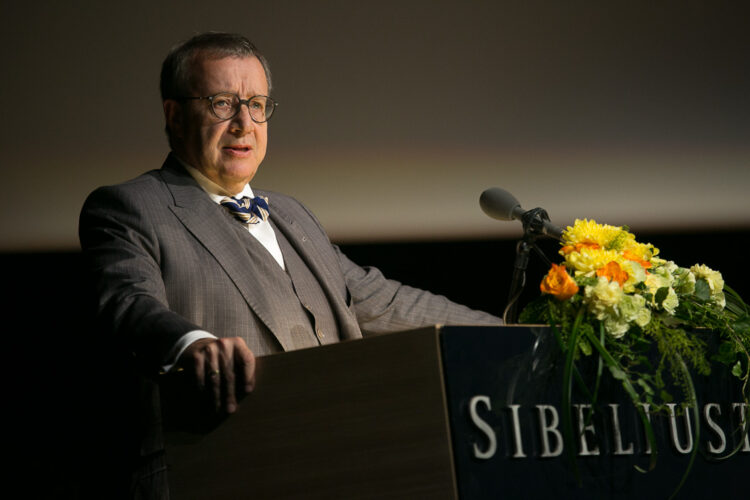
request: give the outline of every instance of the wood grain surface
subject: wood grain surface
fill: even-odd
[[[258,358],[256,390],[242,401],[239,411],[207,435],[171,435],[168,454],[171,491],[173,499],[236,499],[240,498],[307,499],[374,499],[457,498],[437,328],[379,336],[337,344]]]

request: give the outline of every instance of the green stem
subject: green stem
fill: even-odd
[[[599,389],[604,365],[602,356],[598,356],[596,379],[593,394],[589,398],[591,402],[591,408],[586,419],[586,424],[588,425],[593,417],[595,407],[597,402]],[[600,341],[603,346],[605,344],[606,334],[603,324],[600,324]]]
[[[692,409],[693,413],[693,420],[694,434],[693,449],[691,453],[688,465],[682,477],[680,482],[669,498],[670,500],[676,496],[685,482],[693,466],[699,448],[700,436],[700,417],[698,407],[697,397],[692,378],[684,361],[679,355],[677,355],[689,393],[689,400],[693,401]]]
[[[574,363],[573,368],[573,373],[578,389],[582,391],[584,397],[588,400],[595,400],[595,395],[591,393],[591,392],[586,385],[584,380],[578,369]],[[567,349],[560,332],[556,326],[558,322],[551,307],[549,312],[550,316],[550,326],[562,352],[567,352]]]
[[[578,341],[580,333],[580,327],[583,317],[584,312],[582,308],[577,315],[571,330],[566,351],[566,355],[563,373],[562,404],[562,420],[564,440],[576,481],[582,485],[575,458],[575,445],[572,421],[572,407],[571,403],[572,395],[572,385],[575,354],[578,347]]]
[[[638,404],[639,400],[638,394],[635,388],[626,373],[619,364],[606,349],[596,336],[589,330],[584,330],[587,337],[597,350],[609,369],[614,378],[621,380],[622,386],[630,397],[642,421],[649,442],[653,451],[651,455],[649,466],[649,470],[653,470],[656,465],[657,457],[656,440],[653,428],[641,405]]]

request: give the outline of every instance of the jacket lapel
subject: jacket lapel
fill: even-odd
[[[161,171],[162,177],[174,200],[174,204],[170,208],[186,228],[214,257],[240,292],[247,304],[278,340],[285,350],[293,350],[293,342],[277,318],[283,318],[283,311],[278,311],[267,297],[273,297],[274,290],[266,288],[260,289],[258,282],[251,277],[259,275],[258,263],[249,258],[245,244],[239,239],[228,218],[221,212],[222,208],[212,201],[184,168],[170,155]],[[268,280],[272,288],[275,282]]]

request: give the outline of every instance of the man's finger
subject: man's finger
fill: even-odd
[[[236,362],[236,373],[242,378],[242,382],[244,385],[244,391],[246,394],[253,391],[255,383],[255,357],[250,349],[246,347],[243,343],[242,346],[238,346],[235,356]]]
[[[215,345],[212,343],[207,345],[202,349],[205,356],[205,365],[206,373],[204,379],[215,410],[218,412],[221,407],[221,387],[219,353]]]
[[[220,353],[219,360],[221,365],[222,377],[222,386],[224,397],[224,407],[227,413],[235,413],[237,405],[235,393],[234,353],[233,343],[229,340],[222,340],[218,342],[220,349]]]
[[[200,391],[204,390],[206,385],[205,380],[206,375],[205,371],[206,357],[204,350],[201,349],[192,353],[191,361],[193,365],[193,370],[195,374],[195,382],[198,389]]]

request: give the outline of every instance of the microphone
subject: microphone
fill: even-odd
[[[549,218],[545,210],[538,208],[526,211],[521,207],[520,203],[512,194],[505,190],[497,187],[486,189],[480,196],[480,205],[485,214],[492,218],[505,221],[518,220],[522,221],[525,229],[529,225],[533,231],[558,240],[562,240],[562,229],[550,223]]]

